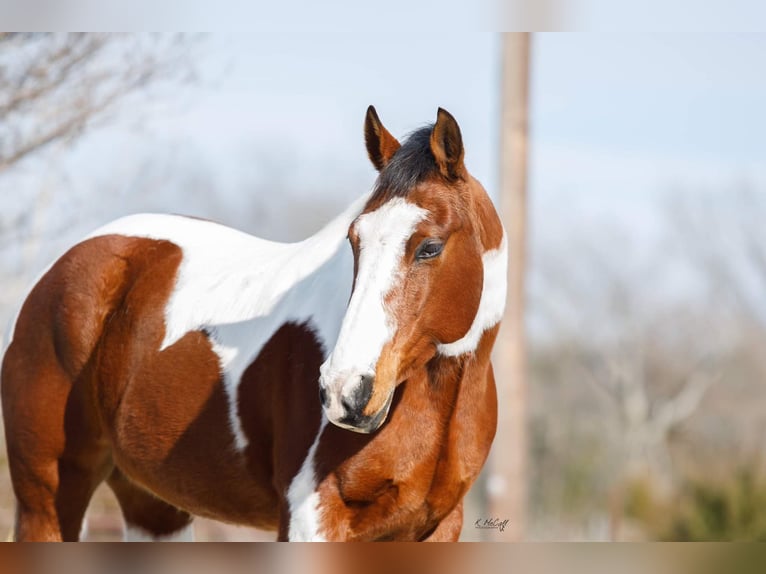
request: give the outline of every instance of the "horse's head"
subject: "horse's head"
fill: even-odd
[[[472,351],[470,342],[463,344],[477,319],[484,286],[484,254],[501,246],[503,229],[483,186],[468,173],[463,162],[464,151],[459,125],[449,113],[439,108],[436,124],[413,132],[402,145],[386,130],[372,106],[368,110],[365,125],[365,138],[369,157],[380,174],[364,210],[350,226],[348,235],[354,255],[355,271],[353,290],[336,346],[321,368],[320,395],[328,419],[338,426],[365,433],[374,432],[386,419],[396,387],[438,355]]]

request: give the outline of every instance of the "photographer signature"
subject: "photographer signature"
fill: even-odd
[[[475,528],[480,529],[496,529],[503,533],[509,522],[509,519],[502,520],[498,518],[481,518],[476,520],[475,524]]]

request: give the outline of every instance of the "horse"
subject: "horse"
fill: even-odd
[[[455,541],[462,530],[463,498],[484,464],[496,430],[497,400],[490,356],[506,301],[506,235],[487,192],[465,167],[461,130],[453,116],[439,107],[436,122],[411,133],[402,145],[383,125],[371,105],[363,126],[368,157],[378,172],[373,188],[313,236],[296,243],[270,242],[207,220],[173,215],[147,214],[127,216],[102,227],[63,254],[32,287],[16,319],[2,365],[2,402],[9,465],[16,502],[16,541],[77,541],[89,501],[97,486],[105,480],[122,508],[126,540],[191,540],[193,516],[275,531],[279,541]]]

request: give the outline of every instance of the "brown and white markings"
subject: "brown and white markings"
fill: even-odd
[[[490,354],[504,305],[506,257],[504,230],[484,189],[465,169],[460,131],[453,117],[441,109],[435,124],[412,133],[402,145],[385,129],[371,106],[364,125],[368,155],[380,173],[372,191],[314,236],[293,245],[268,242],[210,222],[168,215],[135,215],[107,225],[65,253],[39,280],[22,306],[2,366],[2,402],[11,475],[17,502],[16,540],[77,540],[93,490],[105,479],[121,504],[128,539],[189,539],[192,515],[278,531],[281,540],[456,540],[462,524],[462,498],[482,468],[495,432],[497,406]]]

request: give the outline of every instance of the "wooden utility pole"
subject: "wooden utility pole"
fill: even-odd
[[[524,537],[526,506],[526,456],[527,452],[526,429],[526,347],[524,322],[527,215],[528,105],[530,54],[530,33],[504,33],[502,40],[502,87],[500,149],[500,213],[507,233],[509,262],[508,273],[508,294],[505,314],[495,347],[494,363],[499,403],[498,427],[491,460],[491,471],[488,483],[489,507],[492,517],[502,520],[509,519],[505,531],[493,530],[493,539],[500,541],[520,540]]]

